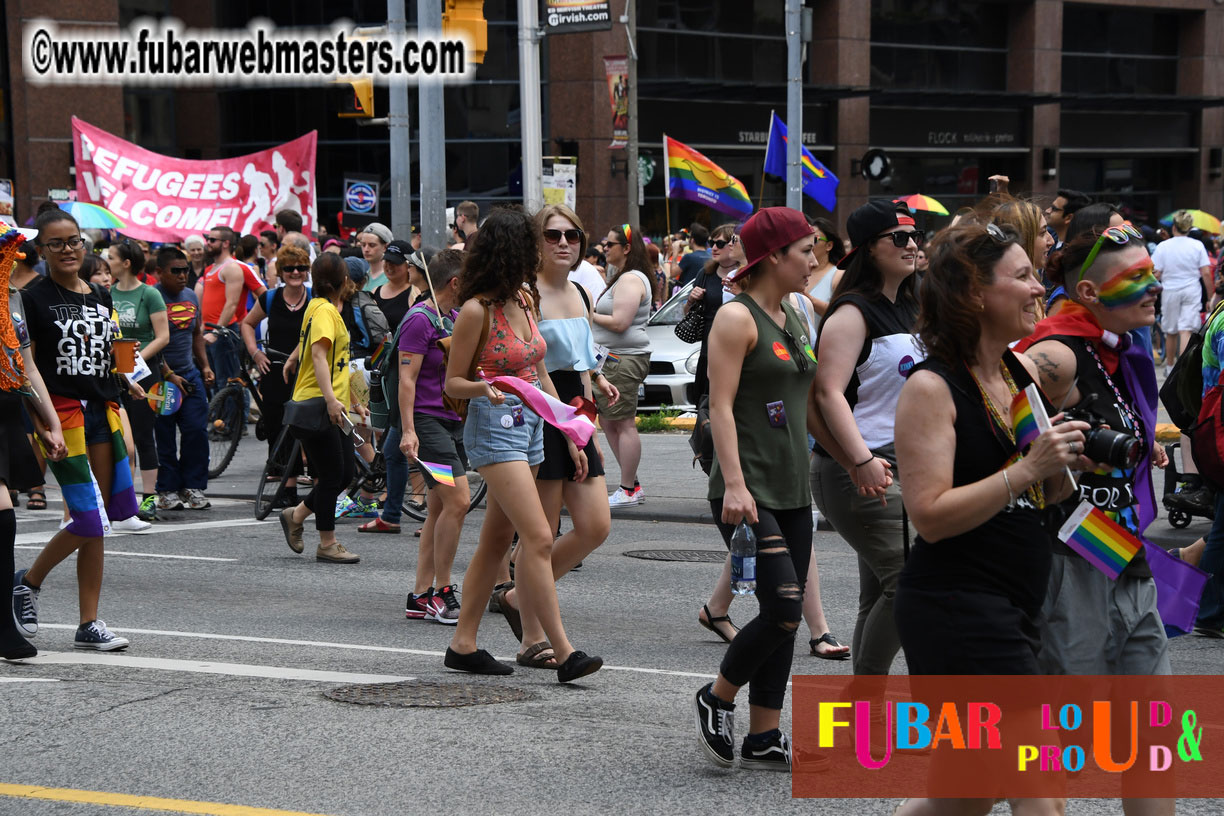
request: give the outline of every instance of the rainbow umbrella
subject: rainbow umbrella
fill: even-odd
[[[904,203],[912,211],[924,211],[939,215],[949,215],[948,211],[942,204],[932,197],[920,194],[916,194],[894,199],[895,202]]]
[[[58,202],[59,207],[73,216],[81,229],[125,229],[127,224],[108,209],[100,205],[76,201]]]
[[[1221,223],[1220,219],[1204,211],[1196,209],[1186,210],[1193,215],[1193,226],[1199,228],[1205,232],[1212,234],[1220,234],[1221,230]],[[1175,211],[1166,215],[1160,219],[1160,223],[1166,226],[1171,226],[1175,215],[1179,211]]]

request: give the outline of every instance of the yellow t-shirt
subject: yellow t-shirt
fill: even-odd
[[[331,366],[331,385],[336,398],[347,408],[349,404],[349,333],[339,312],[326,298],[318,297],[312,299],[303,315],[301,343],[308,328],[310,336],[306,341],[309,345],[302,349],[298,375],[293,395],[293,400],[300,401],[322,397],[311,356],[310,345],[326,337],[332,343],[327,355]]]

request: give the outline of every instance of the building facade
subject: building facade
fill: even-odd
[[[1210,0],[808,0],[813,26],[804,61],[804,144],[840,178],[836,222],[869,197],[925,193],[954,209],[983,195],[990,174],[1010,175],[1013,190],[1048,197],[1063,185],[1118,203],[1136,220],[1150,222],[1178,206],[1224,212],[1224,8]],[[22,22],[49,14],[38,0],[8,0],[3,22],[9,57],[0,70],[0,176],[14,179],[17,216],[24,222],[52,188],[73,188],[69,119],[74,115],[155,151],[188,158],[227,157],[260,150],[317,129],[320,212],[333,217],[340,209],[344,174],[387,176],[390,162],[386,128],[337,118],[325,89],[300,87],[221,89],[82,87],[32,88],[21,77]],[[665,200],[661,146],[663,133],[698,149],[742,181],[754,200],[768,206],[784,202],[784,185],[762,171],[770,110],[786,116],[784,0],[658,0],[637,3],[638,107],[640,153],[656,163],[640,216],[649,235],[697,221],[715,225],[727,219],[693,203]],[[550,35],[541,42],[544,154],[578,157],[578,212],[594,234],[626,220],[628,197],[624,150],[611,149],[612,117],[603,57],[629,52],[627,29],[616,21],[608,31]],[[517,25],[515,0],[485,0],[489,54],[470,85],[446,89],[446,152],[449,202],[472,199],[483,207],[521,199]],[[240,28],[259,16],[285,26],[322,26],[344,17],[361,26],[385,21],[385,0],[250,0],[243,2],[164,0],[63,0],[51,13],[57,20],[114,29],[142,16],[175,16],[194,28]],[[868,148],[883,148],[893,161],[890,179],[870,183],[857,174],[859,160]],[[376,115],[385,115],[388,90],[376,89]],[[804,200],[809,215],[831,215],[813,201]],[[420,178],[414,129],[412,178]],[[414,25],[416,3],[409,1],[409,26]]]

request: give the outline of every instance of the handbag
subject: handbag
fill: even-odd
[[[292,399],[286,403],[283,420],[285,424],[308,432],[319,432],[325,430],[333,424],[329,416],[325,399],[320,396],[302,400]],[[306,355],[313,317],[308,323],[301,342],[299,360],[292,391],[296,391],[302,367],[312,362]],[[333,342],[332,347],[332,366],[334,366],[335,345]]]
[[[684,317],[674,328],[674,332],[678,339],[686,343],[698,343],[703,339],[704,329],[704,302],[698,302],[691,307],[689,311]]]

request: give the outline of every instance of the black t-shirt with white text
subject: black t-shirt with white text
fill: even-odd
[[[112,343],[119,332],[112,315],[112,304],[109,294],[103,288],[91,286],[89,293],[81,293],[63,288],[48,276],[35,281],[21,291],[37,367],[50,394],[85,400],[98,399],[113,401],[118,399],[118,388],[113,374]]]

